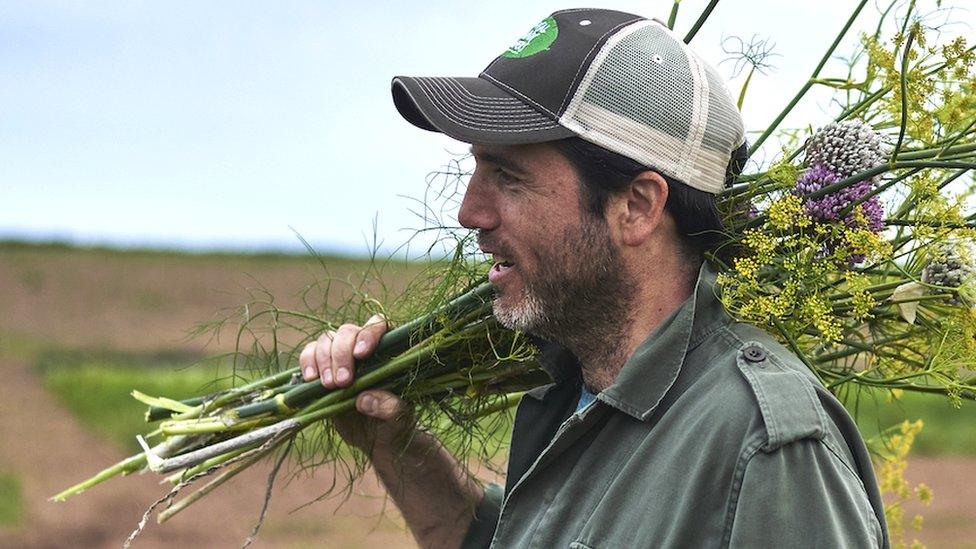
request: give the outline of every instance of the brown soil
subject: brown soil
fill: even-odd
[[[931,548],[976,548],[976,484],[972,481],[976,473],[976,459],[969,457],[942,456],[936,457],[916,456],[909,459],[905,477],[910,484],[924,483],[933,489],[934,498],[929,506],[920,505],[916,500],[907,505],[905,510],[906,522],[910,521],[915,514],[921,514],[924,519],[922,532],[912,532],[906,523],[905,540],[910,544],[914,536]]]

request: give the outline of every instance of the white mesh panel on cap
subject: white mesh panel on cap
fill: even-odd
[[[594,59],[559,123],[586,140],[655,168],[695,188],[712,193],[723,190],[726,170],[732,151],[742,143],[744,134],[740,115],[717,74],[666,27],[652,21],[640,21],[622,29],[608,40]]]

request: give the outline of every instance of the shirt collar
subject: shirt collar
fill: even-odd
[[[716,273],[705,261],[700,269],[695,289],[692,295],[653,331],[639,346],[623,367],[613,384],[598,395],[600,400],[642,421],[650,416],[672,386],[680,373],[686,354],[719,326],[729,321],[717,296]]]

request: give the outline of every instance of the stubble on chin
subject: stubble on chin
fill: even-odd
[[[501,325],[509,329],[532,333],[541,325],[546,322],[546,315],[544,306],[540,299],[527,289],[523,289],[519,297],[496,295],[493,301],[493,311],[494,315]]]

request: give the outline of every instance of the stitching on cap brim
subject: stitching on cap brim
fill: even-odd
[[[571,131],[485,80],[476,78],[415,77],[396,77],[393,83],[394,95],[403,94],[410,101],[397,100],[397,107],[407,120],[421,128],[430,129],[419,123],[419,118],[439,131],[462,141],[504,144],[514,144],[550,141],[574,135]]]

